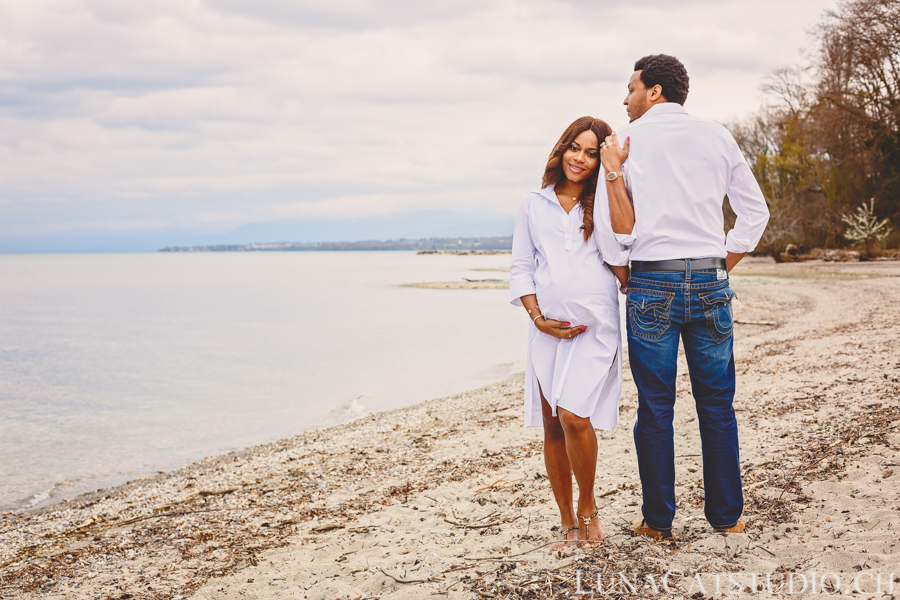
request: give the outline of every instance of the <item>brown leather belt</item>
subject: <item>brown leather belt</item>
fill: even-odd
[[[725,258],[704,258],[700,259],[683,259],[652,261],[631,261],[631,269],[633,273],[666,271],[671,272],[686,272],[689,263],[691,272],[695,271],[715,269],[727,269],[727,264]]]

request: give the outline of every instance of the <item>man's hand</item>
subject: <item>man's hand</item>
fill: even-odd
[[[745,257],[747,253],[736,254],[734,253],[728,252],[726,257],[727,271],[730,273],[733,268],[739,263],[741,259]]]
[[[627,288],[629,275],[629,266],[622,266],[608,265],[617,279],[621,288],[623,289]]]
[[[587,327],[582,325],[574,326],[567,322],[558,321],[550,319],[538,318],[535,324],[539,331],[560,339],[570,339],[586,331]]]
[[[617,135],[614,131],[611,135],[606,137],[600,151],[601,162],[607,172],[620,172],[623,164],[628,157],[630,146],[630,137],[625,140],[624,148],[620,148],[618,141]]]

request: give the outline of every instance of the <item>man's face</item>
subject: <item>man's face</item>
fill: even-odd
[[[652,89],[648,90],[641,79],[641,71],[635,71],[630,78],[628,86],[628,92],[623,103],[626,107],[626,112],[632,122],[642,116],[651,107],[650,97],[652,93]]]

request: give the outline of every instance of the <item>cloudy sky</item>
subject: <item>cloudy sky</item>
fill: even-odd
[[[753,111],[764,99],[758,88],[768,72],[803,61],[802,48],[812,45],[808,32],[834,0],[657,0],[621,2],[602,0],[147,0],[0,0],[0,236],[180,228],[221,233],[248,222],[288,218],[339,217],[432,208],[513,213],[523,193],[537,186],[548,151],[568,122],[587,113],[618,127],[626,120],[621,102],[635,58],[662,51],[680,57],[692,77],[687,108],[692,114],[723,121]]]

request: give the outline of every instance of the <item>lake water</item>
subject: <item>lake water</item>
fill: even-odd
[[[18,510],[35,507],[224,452],[293,435],[300,431],[483,386],[523,369],[528,322],[522,310],[509,306],[507,290],[439,290],[402,288],[400,283],[507,277],[506,273],[473,270],[509,267],[509,256],[418,255],[403,252],[251,253],[40,255],[0,255],[0,510]]]

